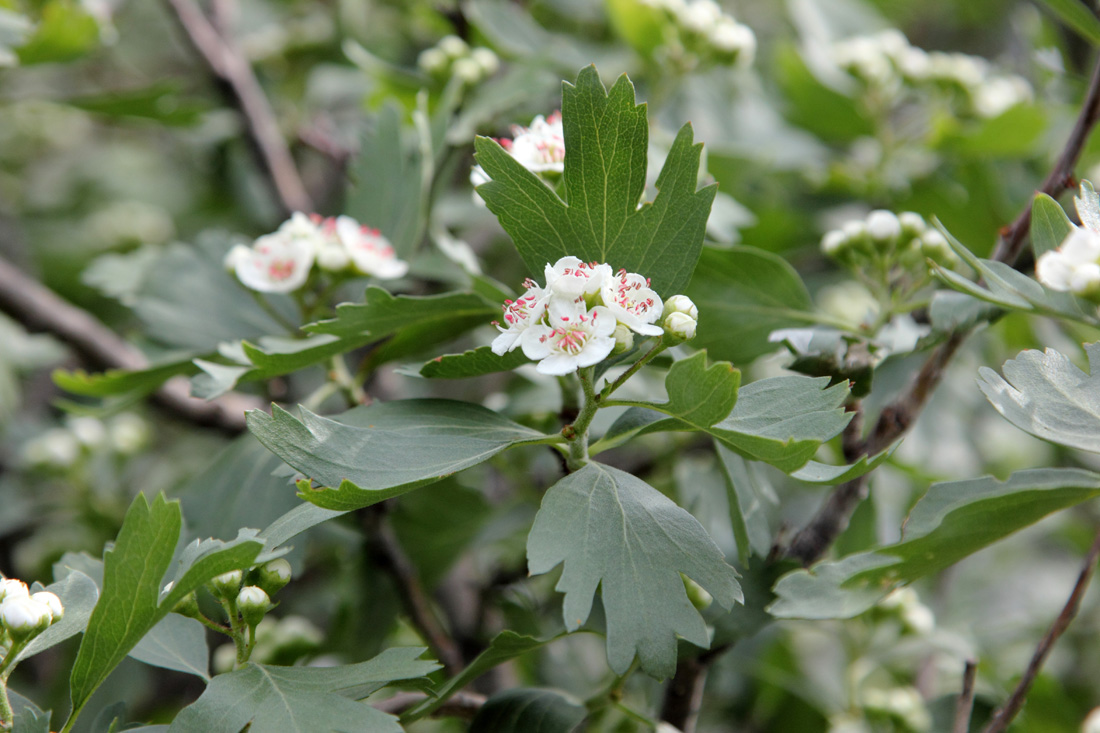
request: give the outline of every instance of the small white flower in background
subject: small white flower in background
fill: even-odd
[[[392,279],[404,276],[408,270],[408,263],[397,258],[391,243],[378,230],[360,224],[349,216],[336,217],[335,227],[336,235],[347,251],[355,268],[361,273],[384,279]]]
[[[80,444],[71,432],[62,428],[53,428],[43,433],[27,443],[22,450],[24,460],[31,465],[51,467],[57,469],[69,468],[76,462],[80,455]]]
[[[41,632],[49,626],[53,617],[50,609],[47,604],[29,597],[12,597],[0,602],[0,623],[16,641],[24,640]]]
[[[495,52],[488,48],[482,47],[472,49],[470,57],[480,68],[483,76],[490,76],[496,73],[500,68],[500,62],[499,58]]]
[[[493,322],[501,332],[494,340],[491,347],[495,354],[502,355],[515,349],[519,344],[519,338],[529,327],[540,320],[546,311],[549,293],[529,278],[524,284],[526,292],[514,300],[506,300],[503,306],[503,325],[498,322]]]
[[[146,446],[151,437],[151,430],[149,424],[141,417],[133,413],[120,413],[112,418],[108,425],[108,432],[110,441],[114,450],[121,455],[130,455],[136,453]]]
[[[996,117],[1011,108],[1032,99],[1032,89],[1029,83],[1021,77],[1016,75],[1008,76],[993,76],[986,79],[971,90],[973,106],[979,116],[987,118]]]
[[[102,421],[97,418],[89,416],[78,416],[67,419],[67,426],[78,442],[87,447],[94,448],[103,444],[107,437],[107,431]]]
[[[617,324],[616,319],[606,307],[598,306],[589,311],[582,300],[551,299],[548,309],[547,321],[550,325],[539,323],[526,329],[520,339],[523,352],[528,358],[539,361],[536,368],[539,373],[560,376],[600,362],[610,354],[615,345],[613,334]]]
[[[453,76],[467,84],[476,84],[483,76],[483,68],[472,58],[467,57],[456,60],[452,66],[452,72]]]
[[[612,277],[605,277],[601,291],[602,301],[620,323],[627,326],[641,335],[662,335],[662,328],[653,324],[662,315],[662,304],[660,298],[650,287],[650,280],[637,274],[621,270]]]
[[[721,8],[712,0],[695,0],[685,4],[679,10],[679,19],[682,26],[691,31],[702,35],[707,34],[723,15]]]
[[[316,245],[306,238],[278,231],[257,239],[251,247],[234,247],[227,256],[227,266],[231,266],[238,278],[246,287],[260,292],[289,293],[301,287],[307,281],[316,253]]]
[[[611,267],[603,263],[586,263],[573,256],[561,257],[554,265],[547,264],[544,271],[546,282],[546,289],[557,295],[573,298],[592,296],[601,291],[606,280],[612,277]]]
[[[449,35],[441,39],[436,46],[445,54],[453,59],[464,57],[469,53],[469,46],[464,40],[454,35]]]
[[[529,127],[513,126],[513,139],[510,144],[505,146],[512,156],[532,172],[539,173],[563,173],[565,150],[563,125],[560,112],[555,112],[548,118],[537,116]]]
[[[47,591],[38,591],[29,596],[34,600],[44,604],[49,610],[51,614],[51,623],[54,623],[62,619],[64,615],[64,607],[59,597],[54,593]]]
[[[450,60],[448,56],[444,51],[437,47],[431,47],[421,52],[418,57],[418,65],[421,69],[430,74],[435,74],[444,72],[448,67]]]
[[[30,595],[28,587],[23,581],[13,578],[4,578],[0,580],[0,603],[9,598],[28,597]]]

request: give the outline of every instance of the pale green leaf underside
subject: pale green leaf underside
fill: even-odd
[[[1085,345],[1089,361],[1089,373],[1083,372],[1064,355],[1050,348],[1045,351],[1027,350],[1003,365],[1004,378],[988,367],[979,368],[979,387],[998,412],[1017,427],[1037,437],[1066,446],[1100,454],[1100,342]]]
[[[510,446],[547,439],[543,434],[517,424],[475,404],[447,400],[426,399],[397,401],[356,408],[340,416],[338,421],[321,417],[302,408],[300,419],[275,406],[272,415],[253,410],[248,416],[249,428],[265,446],[297,470],[328,489],[306,492],[303,498],[326,509],[345,511],[370,505],[434,481],[481,462]]]
[[[640,479],[612,467],[592,463],[556,483],[546,493],[528,539],[527,550],[530,574],[544,574],[560,564],[564,567],[556,589],[564,593],[563,616],[567,630],[576,630],[587,620],[599,585],[607,620],[607,651],[610,668],[622,675],[637,655],[642,669],[655,677],[666,678],[675,671],[677,635],[701,647],[710,646],[705,624],[687,597],[680,574],[688,575],[709,592],[724,609],[743,599],[735,570],[726,563],[721,551],[694,517]]]
[[[892,589],[938,571],[1056,511],[1100,496],[1100,474],[1074,469],[1036,469],[1016,473],[1003,483],[989,477],[934,484],[911,512],[905,524],[904,539],[895,545],[819,564],[781,577],[774,589],[778,599],[767,609],[775,616],[785,618],[850,618],[868,609]]]
[[[1031,224],[1030,225],[1030,238],[1034,255],[1036,259],[1046,252],[1058,248],[1073,228],[1072,223],[1060,205],[1052,198],[1045,194],[1039,193],[1033,199]]]

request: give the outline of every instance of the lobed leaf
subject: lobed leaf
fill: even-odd
[[[469,733],[572,733],[587,716],[588,711],[582,703],[566,693],[547,689],[517,688],[499,692],[491,696],[480,709],[470,725]]]
[[[505,371],[509,371],[529,361],[520,348],[499,356],[492,352],[491,346],[483,346],[457,354],[449,354],[438,357],[424,364],[419,371],[420,376],[447,379],[467,378]]]
[[[741,374],[727,362],[720,362],[707,366],[707,352],[700,351],[687,358],[673,363],[666,376],[665,385],[669,400],[664,403],[618,400],[614,403],[651,409],[673,417],[679,427],[666,429],[705,429],[729,416],[736,403]]]

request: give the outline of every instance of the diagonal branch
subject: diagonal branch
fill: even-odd
[[[952,733],[968,733],[973,709],[976,676],[977,670],[977,663],[972,660],[967,660],[964,669],[962,688],[956,706]]]
[[[191,45],[202,58],[213,75],[220,81],[227,96],[244,118],[252,145],[264,169],[270,178],[282,205],[288,211],[312,211],[313,205],[270,105],[247,59],[240,48],[216,28],[194,0],[167,0]]]
[[[88,312],[69,303],[0,257],[0,308],[29,329],[49,332],[67,344],[91,365],[106,369],[140,370],[148,366],[146,358]],[[245,431],[244,411],[264,407],[262,402],[239,394],[231,393],[211,401],[191,397],[187,379],[180,377],[168,381],[153,395],[153,399],[163,408],[187,421],[219,428],[233,434]]]
[[[996,711],[981,733],[1003,733],[1008,727],[1022,708],[1027,696],[1054,644],[1067,628],[1077,613],[1082,598],[1088,586],[1100,556],[1100,532],[1099,530],[1084,560],[1073,589],[1062,610],[1048,631],[1040,641],[1019,683],[1003,706]]]

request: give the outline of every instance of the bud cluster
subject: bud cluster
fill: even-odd
[[[146,447],[152,437],[150,427],[144,419],[134,413],[121,413],[105,421],[93,416],[76,416],[68,418],[64,427],[52,428],[33,438],[23,446],[22,455],[24,462],[30,466],[57,469],[65,469],[74,465],[83,456],[99,452],[105,452],[120,456],[133,455]]]
[[[850,220],[839,229],[828,231],[821,240],[821,248],[824,254],[855,269],[867,268],[878,262],[886,262],[893,266],[911,270],[920,266],[928,259],[951,270],[959,261],[942,232],[928,225],[920,215],[914,212],[903,212],[899,214],[884,210],[874,210],[864,219]]]
[[[666,21],[665,26],[671,33],[665,44],[672,57],[682,63],[688,61],[698,62],[703,61],[742,67],[751,66],[755,58],[757,43],[755,35],[751,29],[726,12],[713,0],[640,0],[646,5],[663,12]]]
[[[500,138],[496,141],[514,158],[526,168],[551,183],[557,180],[564,171],[565,149],[563,124],[560,112],[556,111],[548,117],[537,116],[528,128],[518,125],[512,125],[512,139]],[[470,181],[476,187],[492,180],[481,166],[477,165],[471,169]],[[480,197],[475,194],[475,201],[481,202]]]
[[[687,296],[675,295],[664,304],[652,289],[648,278],[621,270],[615,273],[607,263],[587,263],[568,255],[545,267],[545,288],[529,278],[524,284],[525,292],[515,300],[506,300],[503,306],[503,323],[494,322],[500,332],[492,344],[492,351],[500,356],[520,346],[528,358],[539,362],[536,368],[540,373],[561,376],[600,362],[613,353],[620,353],[632,347],[634,334],[645,336],[664,336],[674,341],[687,340],[695,336],[698,311]]]
[[[985,118],[996,117],[1010,108],[1033,98],[1033,91],[1029,81],[1018,75],[998,72],[983,58],[962,53],[928,52],[911,45],[903,33],[894,28],[879,33],[848,38],[833,44],[831,48],[833,60],[840,67],[868,87],[891,96],[897,95],[907,87],[913,90],[936,88],[961,92],[966,104],[958,112]]]
[[[64,616],[64,608],[58,596],[48,590],[31,593],[25,582],[12,578],[1,578],[0,583],[0,647],[9,648],[14,644],[24,644]]]
[[[451,34],[441,39],[437,44],[422,51],[418,58],[418,65],[422,71],[437,79],[457,78],[467,85],[474,85],[495,74],[500,69],[500,59],[491,49],[484,47],[471,47],[462,39]]]
[[[330,217],[296,212],[273,233],[261,236],[250,245],[237,245],[228,252],[225,259],[225,268],[234,273],[243,285],[258,292],[289,293],[305,285],[314,266],[326,272],[337,274],[358,274],[390,279],[404,276],[408,269],[407,263],[397,258],[391,243],[377,230],[366,226],[347,216]]]
[[[1082,181],[1079,196],[1075,198],[1075,204],[1082,226],[1074,226],[1064,240],[1056,249],[1043,253],[1036,262],[1035,270],[1037,278],[1045,287],[1100,301],[1100,199],[1088,181]]]

